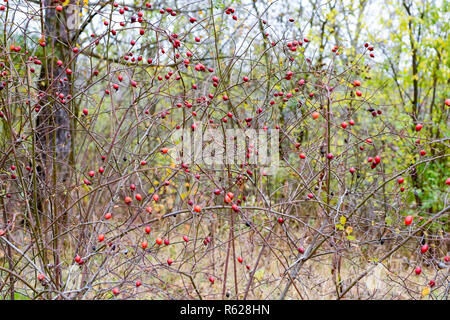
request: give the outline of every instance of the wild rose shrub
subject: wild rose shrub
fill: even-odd
[[[2,30],[1,75],[1,231],[1,298],[60,299],[222,299],[394,298],[429,296],[440,299],[446,298],[449,194],[450,180],[444,176],[436,178],[436,209],[412,205],[418,194],[413,185],[434,164],[448,169],[448,139],[435,139],[421,120],[399,122],[388,101],[379,101],[383,87],[372,84],[377,46],[363,41],[357,44],[352,55],[346,53],[348,42],[314,43],[298,26],[303,22],[282,15],[283,32],[265,18],[272,5],[226,5],[209,3],[171,7],[161,4],[106,2],[79,6],[46,0],[43,4],[8,0],[1,11]],[[244,157],[210,165],[211,150],[227,151],[230,146]],[[270,162],[261,165],[258,156],[268,153]],[[226,131],[235,128],[237,137],[226,137]],[[280,158],[277,166],[270,168],[272,156]],[[179,137],[181,132],[190,135],[191,141]],[[407,258],[406,266],[399,266],[401,257]]]

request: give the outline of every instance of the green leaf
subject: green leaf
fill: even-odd
[[[388,216],[385,218],[385,221],[386,225],[391,226],[393,222],[392,218]]]

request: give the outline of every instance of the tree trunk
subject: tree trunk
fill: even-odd
[[[40,95],[39,106],[40,110],[36,120],[35,140],[36,144],[35,156],[38,182],[36,186],[36,204],[41,222],[41,230],[47,230],[43,236],[44,245],[43,250],[52,252],[53,262],[49,268],[54,267],[54,277],[50,276],[58,289],[61,285],[62,279],[60,266],[60,245],[63,239],[59,237],[64,219],[59,216],[64,203],[66,187],[70,170],[69,159],[72,141],[71,126],[71,100],[67,98],[71,90],[70,75],[66,73],[66,69],[75,64],[70,41],[71,33],[66,21],[74,21],[74,15],[79,13],[73,10],[68,10],[69,6],[64,6],[62,13],[55,10],[57,4],[52,0],[44,0],[45,8],[41,7],[43,14],[41,25],[42,31],[41,45],[43,46],[42,67],[38,86]],[[60,67],[57,63],[58,59],[64,63]],[[50,260],[45,258],[44,263]]]

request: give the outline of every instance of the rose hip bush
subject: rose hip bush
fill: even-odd
[[[378,45],[360,40],[348,54],[349,43],[331,38],[327,43],[314,41],[296,15],[281,15],[276,19],[268,19],[281,9],[274,4],[204,1],[192,4],[134,2],[7,1],[0,7],[2,26],[0,66],[1,187],[0,192],[0,291],[2,299],[282,299],[448,298],[448,251],[449,174],[435,177],[435,208],[417,206],[417,191],[413,184],[435,166],[448,173],[448,128],[441,139],[429,133],[433,122],[399,118],[389,101],[380,99],[384,87],[373,83]],[[265,152],[262,143],[244,139],[240,146],[244,157],[236,161],[211,164],[179,150],[179,144],[189,145],[205,158],[211,144],[225,149],[230,143],[225,131],[236,128],[244,136],[252,130],[278,138],[269,153],[280,158],[275,168],[251,160]],[[174,138],[180,133],[204,134],[214,128],[213,140],[192,141]],[[448,111],[449,99],[445,96],[441,105]]]

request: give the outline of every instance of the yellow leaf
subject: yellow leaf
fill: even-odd
[[[258,270],[255,274],[255,278],[259,281],[261,281],[264,275],[264,269],[262,269]]]
[[[430,289],[427,285],[422,291],[422,296],[426,296],[430,294]]]
[[[346,217],[344,216],[342,216],[341,215],[340,220],[341,225],[345,225],[346,221]]]

